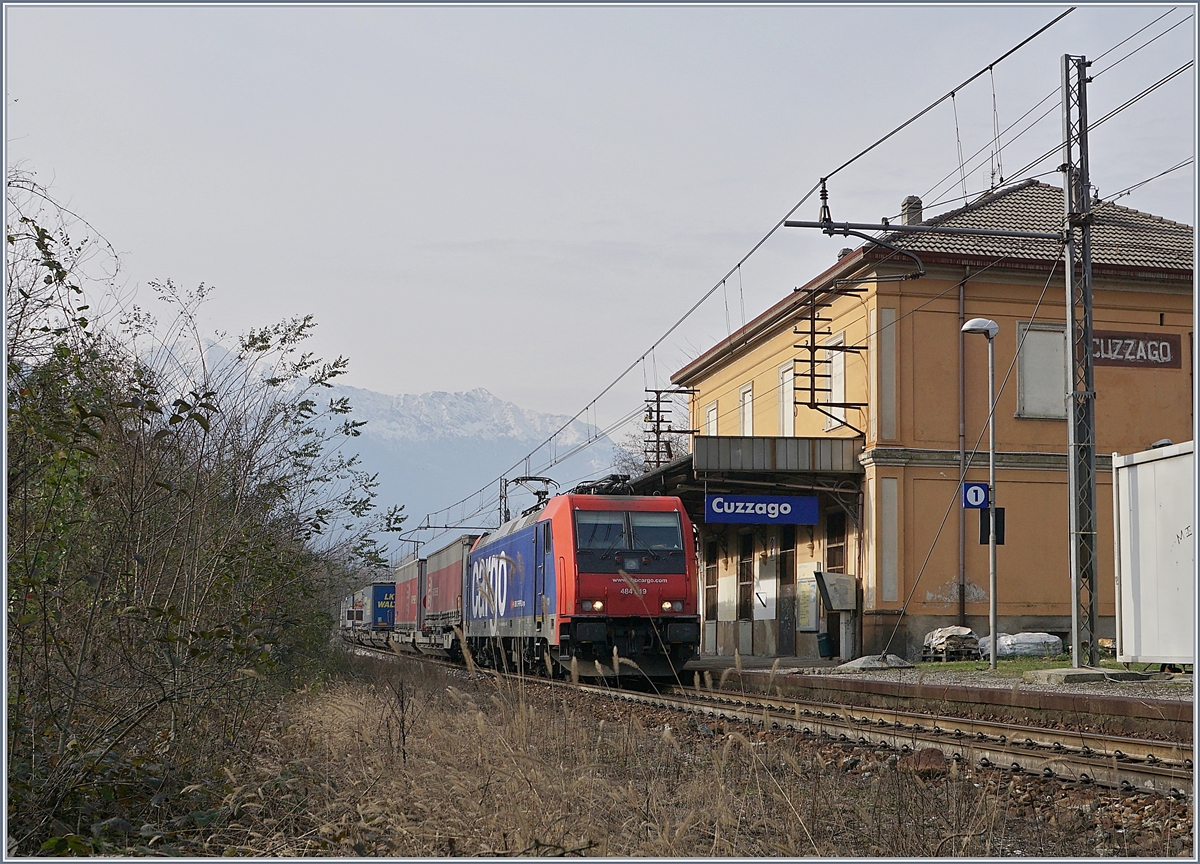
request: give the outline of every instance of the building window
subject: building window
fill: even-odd
[[[1066,368],[1066,338],[1065,325],[1048,322],[1018,323],[1017,334],[1019,349],[1017,375],[1017,417],[1036,419],[1050,419],[1065,420],[1067,416],[1066,395],[1068,388]]]
[[[846,403],[845,388],[845,351],[825,351],[828,369],[830,393],[827,401],[831,403]],[[825,431],[836,429],[843,425],[846,415],[845,408],[833,407],[828,409],[830,416],[826,416]],[[839,334],[825,342],[826,346],[844,345],[845,341],[844,334]]]
[[[780,435],[784,437],[792,437],[795,433],[795,404],[794,381],[794,363],[790,361],[778,369],[779,385],[779,423]]]
[[[744,436],[753,436],[753,383],[743,385],[739,392],[739,435]]]
[[[737,619],[746,621],[753,620],[753,582],[754,560],[754,536],[750,532],[739,536],[738,583],[738,596]]]
[[[833,573],[846,573],[846,515],[842,510],[827,512],[826,519],[826,530],[825,571]]]
[[[710,436],[715,436],[719,433],[717,432],[718,412],[718,402],[713,402],[705,409],[705,435]]]
[[[704,617],[706,621],[717,621],[718,552],[718,544],[716,540],[708,540],[705,547],[704,594]]]

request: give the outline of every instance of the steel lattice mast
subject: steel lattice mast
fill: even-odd
[[[1069,523],[1072,600],[1072,662],[1074,667],[1098,665],[1098,635],[1095,435],[1091,250],[1091,193],[1088,164],[1086,85],[1089,64],[1083,56],[1062,55],[1062,78],[1064,205],[1066,223],[1066,331],[1068,335],[1067,375]]]

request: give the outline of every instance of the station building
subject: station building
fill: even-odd
[[[673,375],[673,384],[692,390],[693,453],[636,479],[638,491],[681,495],[700,531],[703,653],[851,657],[883,651],[917,657],[927,630],[956,623],[988,634],[988,548],[980,533],[980,511],[963,509],[960,481],[988,483],[987,339],[959,331],[974,316],[995,320],[997,504],[1004,512],[1004,543],[997,552],[999,631],[1043,631],[1068,636],[1072,610],[1068,539],[1065,264],[1060,244],[1053,241],[896,232],[854,250]],[[1095,202],[1092,235],[1100,634],[1114,635],[1111,454],[1141,451],[1156,442],[1190,440],[1193,408],[1193,228],[1110,203]],[[917,198],[904,200],[903,224],[1048,232],[1061,230],[1062,190],[1030,180],[924,222]],[[799,498],[807,515],[786,525],[756,504]],[[721,516],[712,512],[717,497],[721,508],[752,511]]]

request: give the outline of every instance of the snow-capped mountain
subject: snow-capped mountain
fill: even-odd
[[[528,473],[542,473],[558,481],[562,492],[580,478],[609,472],[616,458],[617,446],[591,425],[565,416],[539,413],[502,400],[482,388],[466,392],[392,396],[355,387],[335,386],[329,395],[349,398],[353,419],[366,422],[359,437],[347,442],[347,450],[359,452],[365,469],[378,474],[378,503],[382,508],[401,503],[409,517],[406,528],[415,527],[426,514],[465,498],[507,472],[509,479],[527,473],[525,466],[508,470],[559,430],[552,446],[540,449],[529,462]],[[468,526],[497,525],[497,511],[491,507],[469,519]],[[596,441],[553,467],[543,468],[552,456],[560,457],[592,438]],[[532,501],[521,497],[521,489],[512,488],[511,510],[517,512]],[[451,516],[433,522],[444,525],[470,514],[478,499],[470,505]]]
[[[560,445],[572,445],[595,435],[595,429],[577,420],[564,429],[568,416],[538,413],[501,400],[483,388],[455,393],[437,391],[416,395],[392,396],[350,386],[337,386],[338,395],[349,397],[357,419],[369,420],[370,433],[373,437],[391,440],[423,441],[470,438],[508,439],[535,446],[563,428],[556,440]]]

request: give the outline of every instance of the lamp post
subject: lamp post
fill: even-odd
[[[994,423],[995,407],[994,382],[994,339],[1000,328],[993,320],[982,318],[972,318],[961,327],[961,333],[978,333],[986,336],[988,344],[988,385],[989,469],[988,509],[989,515],[989,587],[990,669],[995,671],[997,664],[997,555],[995,483],[995,464],[996,460]]]

